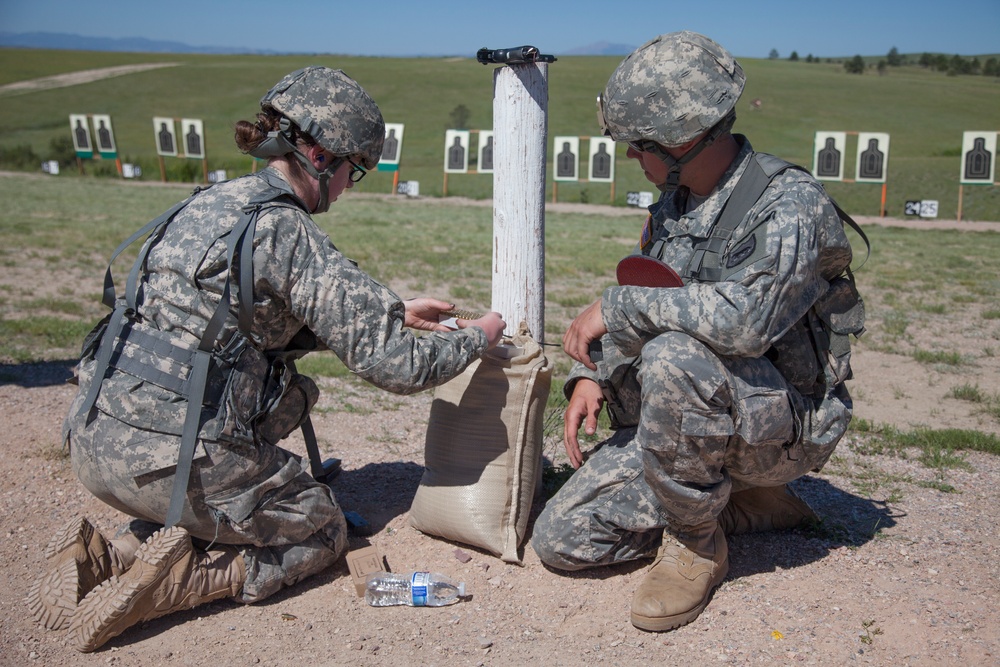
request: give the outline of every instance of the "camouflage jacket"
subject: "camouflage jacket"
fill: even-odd
[[[639,354],[645,342],[666,331],[680,331],[697,338],[721,356],[760,357],[781,344],[787,333],[795,339],[791,344],[803,356],[815,357],[809,341],[800,336],[805,315],[828,290],[829,281],[841,274],[851,261],[851,248],[838,215],[822,186],[803,170],[788,170],[778,175],[743,217],[722,257],[723,262],[736,255],[751,236],[765,251],[754,253],[755,261],[735,265],[735,272],[722,282],[689,281],[678,288],[608,287],[602,295],[602,316],[609,333],[604,337],[604,359],[595,373],[575,363],[566,391],[570,392],[574,378],[607,379],[615,369]],[[734,134],[742,149],[705,202],[686,213],[686,188],[665,195],[651,207],[643,237],[634,252],[654,255],[682,273],[692,256],[695,244],[706,238],[754,153],[746,138]]]
[[[288,204],[264,207],[257,223],[253,243],[253,320],[251,335],[254,346],[265,352],[282,350],[299,342],[303,328],[315,335],[319,349],[331,349],[351,371],[374,385],[401,395],[436,386],[460,373],[487,348],[488,340],[479,328],[417,336],[403,327],[405,310],[402,300],[343,256],[303,209]],[[150,251],[138,295],[137,309],[143,321],[161,332],[170,332],[181,347],[196,348],[221,296],[228,269],[226,234],[239,220],[243,204],[270,185],[295,195],[278,171],[269,169],[220,184],[196,196],[172,221]],[[103,412],[139,428],[179,434],[184,416],[183,404],[167,396],[164,389],[116,370],[104,381],[96,406]],[[228,340],[237,327],[235,301],[220,340]],[[93,369],[81,366],[81,394],[86,392]]]

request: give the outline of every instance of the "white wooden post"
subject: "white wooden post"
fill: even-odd
[[[533,338],[539,343],[544,342],[544,211],[548,104],[547,63],[529,63],[503,66],[494,69],[494,201],[492,309],[502,314],[507,324],[507,335],[515,334],[521,321],[526,321]]]

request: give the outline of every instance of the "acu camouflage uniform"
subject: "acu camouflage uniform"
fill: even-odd
[[[817,358],[810,327],[819,325],[815,314],[851,261],[851,250],[839,215],[819,184],[803,170],[790,169],[779,174],[745,215],[722,254],[723,280],[710,283],[689,275],[678,288],[609,287],[602,296],[602,316],[609,332],[603,339],[604,358],[595,373],[576,363],[564,388],[569,397],[577,380],[586,377],[601,383],[617,433],[600,447],[547,505],[535,525],[532,544],[544,562],[563,569],[578,569],[652,555],[666,526],[676,529],[713,520],[726,504],[731,492],[754,486],[776,486],[824,465],[847,428],[853,406],[844,383],[851,371],[843,360]],[[684,274],[698,242],[708,237],[714,222],[755,154],[745,137],[733,135],[742,148],[711,196],[692,209],[686,187],[665,195],[653,206],[637,252],[657,257]]]
[[[225,236],[240,219],[242,206],[271,187],[287,195],[280,203],[262,208],[253,239],[253,296],[252,349],[268,353],[293,349],[332,349],[350,370],[376,386],[397,393],[409,393],[438,385],[461,372],[487,348],[486,335],[478,328],[416,337],[403,327],[405,306],[398,297],[343,256],[317,226],[279,172],[271,168],[219,185],[196,196],[166,228],[161,239],[154,238],[138,293],[138,321],[181,347],[196,348],[220,298],[229,269]],[[293,376],[283,386],[286,393],[273,414],[264,416],[244,439],[202,437],[199,441],[180,525],[200,540],[240,546],[247,575],[240,600],[257,601],[332,564],[347,547],[345,519],[330,488],[310,477],[299,458],[275,444],[303,421],[319,392],[308,378]],[[85,486],[101,500],[127,514],[162,524],[168,509],[187,402],[174,392],[115,368],[107,375],[90,416],[78,413],[95,374],[92,353],[80,362],[80,391],[65,422],[74,470]],[[238,327],[232,307],[220,341],[232,340]],[[185,372],[155,355],[149,360],[169,375]]]

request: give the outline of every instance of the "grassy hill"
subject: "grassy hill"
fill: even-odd
[[[411,59],[335,56],[229,56],[0,49],[0,85],[73,71],[145,62],[173,62],[179,65],[69,87],[29,92],[0,92],[0,112],[6,121],[0,148],[9,153],[29,149],[43,159],[53,157],[52,140],[69,140],[68,114],[110,113],[121,158],[142,166],[145,180],[160,179],[153,135],[152,116],[194,117],[204,120],[209,170],[226,169],[231,176],[251,170],[253,162],[232,146],[232,127],[237,120],[253,118],[260,96],[286,72],[312,63],[341,68],[360,82],[378,102],[388,122],[406,123],[400,179],[420,181],[421,195],[441,195],[444,134],[457,107],[467,108],[469,129],[492,128],[492,70],[471,58]],[[749,82],[738,108],[737,131],[748,134],[756,148],[810,167],[815,131],[888,132],[891,136],[887,209],[890,215],[902,216],[905,199],[937,199],[940,203],[940,217],[955,217],[958,205],[962,131],[999,131],[1000,81],[984,76],[949,76],[915,67],[890,68],[888,74],[848,75],[840,63],[808,63],[783,60],[743,59]],[[594,99],[619,61],[619,56],[578,56],[561,58],[549,68],[549,136],[564,135],[588,136],[597,132]],[[882,187],[869,184],[830,183],[827,188],[852,214],[877,215]],[[963,219],[1000,221],[1000,190],[994,186],[964,186]],[[624,204],[626,191],[653,189],[636,166],[628,163],[619,145],[615,204]],[[559,183],[558,200],[609,203],[611,191],[607,184]],[[488,175],[449,175],[447,194],[481,198],[491,196],[492,180]],[[200,179],[201,162],[166,158],[169,180]],[[358,187],[363,192],[390,192],[393,175],[375,172]],[[86,163],[87,174],[113,173],[113,166],[106,161]],[[845,174],[853,173],[855,143],[849,138]],[[762,101],[759,111],[750,109],[754,98]]]

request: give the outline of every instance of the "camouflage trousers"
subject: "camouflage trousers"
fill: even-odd
[[[296,456],[274,445],[244,446],[200,441],[197,447],[182,517],[178,524],[190,532],[197,545],[219,544],[238,545],[248,573],[239,601],[256,602],[332,565],[347,548],[346,520],[329,486],[315,481]],[[162,524],[167,513],[176,468],[153,466],[149,463],[177,455],[180,437],[138,429],[98,411],[89,425],[72,413],[67,422],[73,469],[86,488],[103,502],[131,516]]]
[[[633,420],[600,447],[546,505],[535,524],[531,544],[543,562],[561,569],[577,569],[640,558],[657,549],[664,527],[696,525],[717,518],[733,490],[787,483],[825,464],[845,431],[851,415],[851,400],[843,385],[820,399],[803,396],[790,385],[766,358],[720,357],[699,341],[677,331],[660,335],[644,346],[633,379],[641,391],[624,393],[620,417]]]

